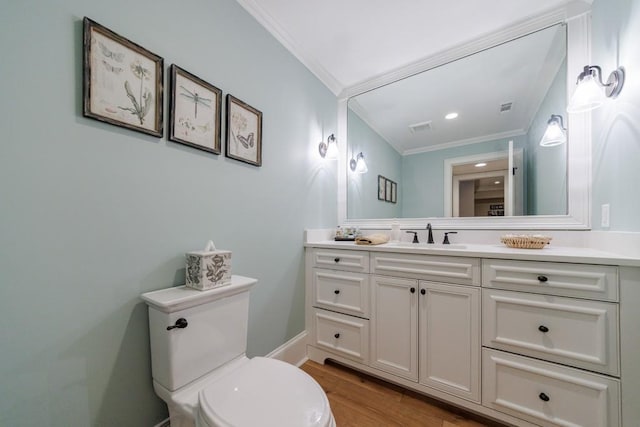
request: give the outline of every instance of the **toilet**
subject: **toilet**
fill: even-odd
[[[141,298],[148,304],[153,384],[156,393],[168,405],[171,427],[336,427],[326,394],[315,380],[299,368],[281,361],[263,357],[247,358],[245,354],[248,324],[249,290],[258,280],[234,275],[231,284],[205,291],[201,291],[181,286],[145,293]]]

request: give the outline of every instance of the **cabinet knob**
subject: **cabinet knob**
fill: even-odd
[[[334,262],[337,263],[339,263],[340,259],[341,258],[337,257],[335,259],[334,257]]]
[[[340,295],[340,290],[336,289],[335,291],[334,289],[334,294],[338,295],[339,293]]]
[[[420,291],[421,295],[425,295],[426,294],[426,290],[425,289],[421,289]]]
[[[538,328],[539,331],[545,333],[547,333],[549,330],[549,328],[543,325],[540,325]]]
[[[188,323],[186,319],[184,318],[180,318],[176,320],[175,324],[166,328],[168,331],[174,329],[178,328],[182,329],[187,327],[188,325]]]
[[[335,333],[334,336],[337,340],[340,336],[340,334],[339,333]]]
[[[542,401],[547,402],[550,400],[549,396],[544,393],[540,393],[539,396],[539,397]]]
[[[539,281],[543,283],[548,281],[548,278],[547,277],[543,275],[540,275],[537,277],[538,281]]]
[[[416,291],[415,287],[411,287],[410,290],[410,291],[412,294],[416,292]]]

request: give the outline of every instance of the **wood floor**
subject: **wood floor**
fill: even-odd
[[[499,426],[499,425],[459,410],[427,397],[331,362],[322,365],[308,360],[301,368],[315,379],[326,392],[338,427],[466,427]]]

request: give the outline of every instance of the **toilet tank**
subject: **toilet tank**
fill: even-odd
[[[142,298],[148,303],[152,369],[153,379],[170,391],[174,391],[203,376],[229,361],[245,353],[247,337],[249,297],[249,290],[258,280],[239,276],[232,276],[231,284],[205,291],[200,291],[183,286],[170,288],[143,294]],[[180,323],[177,319],[185,319],[187,324],[184,328],[178,327],[168,328]]]

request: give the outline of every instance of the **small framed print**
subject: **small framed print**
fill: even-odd
[[[226,145],[225,156],[237,160],[257,166],[262,166],[262,113],[258,110],[229,94],[227,94],[226,101]]]
[[[396,182],[392,182],[391,189],[391,203],[397,203],[397,184]]]
[[[378,200],[384,201],[385,200],[386,188],[386,178],[380,175],[378,175]]]
[[[220,136],[221,120],[222,90],[208,83],[174,64],[170,68],[170,101],[169,140],[180,143],[202,150],[217,154],[221,153],[221,140]]]
[[[159,137],[163,136],[163,94],[164,70],[163,59],[147,50],[90,19],[85,17],[83,21],[83,116]]]
[[[387,179],[386,181],[385,196],[385,201],[390,202],[391,202],[392,190],[392,181]]]

